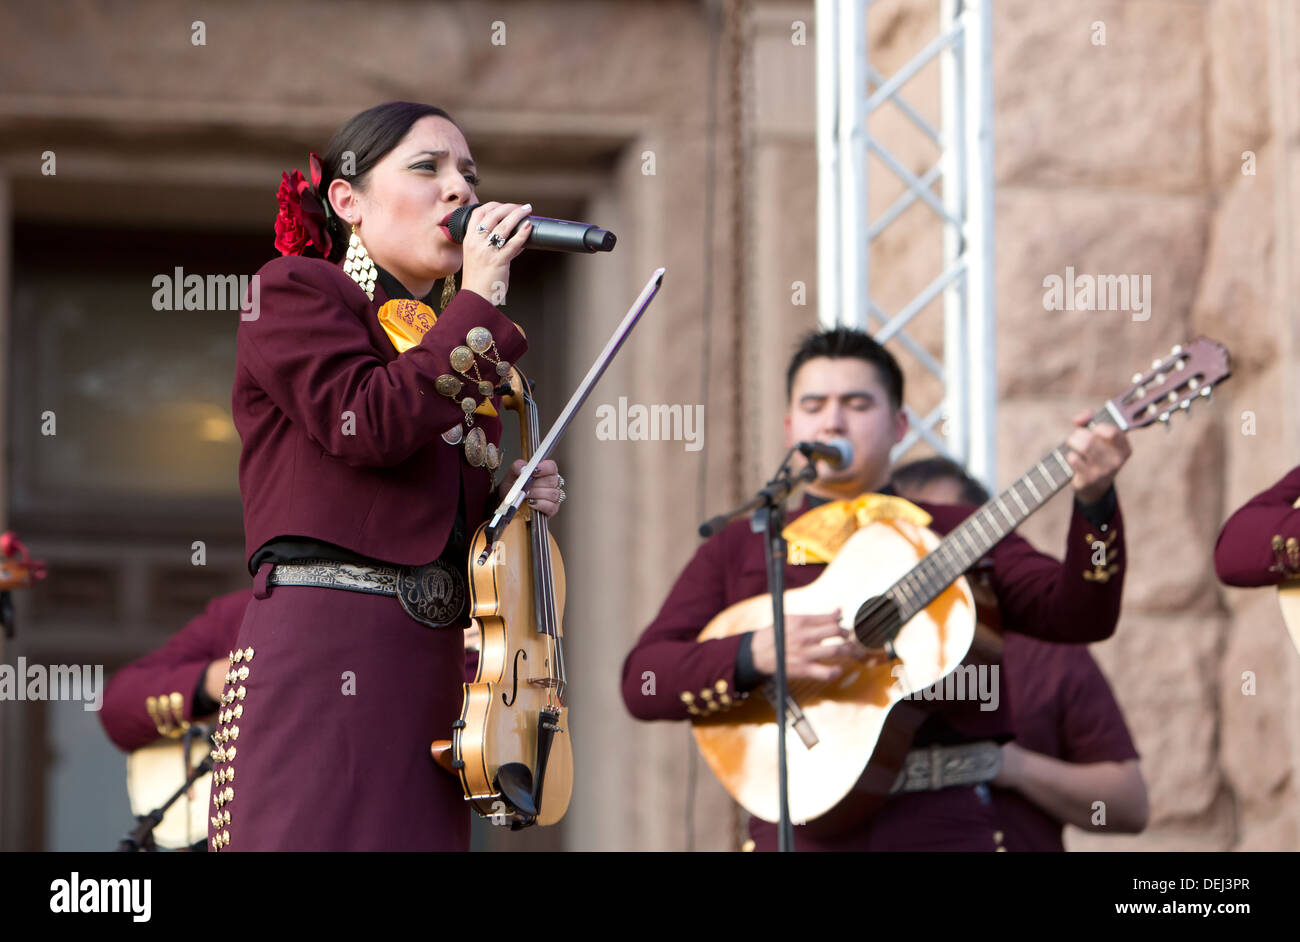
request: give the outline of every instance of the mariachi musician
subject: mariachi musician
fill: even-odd
[[[219,697],[209,844],[214,850],[467,850],[469,816],[458,782],[433,762],[428,744],[450,737],[462,703],[468,536],[489,508],[500,453],[499,382],[528,347],[521,330],[491,303],[503,301],[512,261],[529,237],[528,206],[487,202],[472,212],[463,248],[443,228],[452,211],[474,203],[478,177],[463,133],[443,110],[427,105],[393,101],[357,114],[335,134],[323,159],[311,156],[311,179],[285,174],[276,229],[282,255],[259,271],[260,301],[239,322],[232,414],[242,441],[240,465],[247,557],[255,586]],[[526,490],[533,509],[550,517],[565,497],[555,463],[541,463]],[[501,488],[512,485],[523,463],[515,461]]]
[[[192,724],[208,718],[217,712],[228,664],[252,590],[243,589],[212,598],[202,613],[188,621],[163,647],[128,664],[110,677],[99,718],[110,740],[122,750],[130,752],[150,744],[160,737],[176,737]]]
[[[1217,540],[1214,557],[1217,576],[1226,584],[1243,587],[1269,586],[1300,577],[1300,510],[1294,506],[1300,498],[1300,465],[1269,488],[1258,494],[1233,513],[1223,526]]]
[[[678,578],[661,609],[628,655],[623,668],[623,696],[630,713],[642,720],[684,720],[696,715],[725,712],[774,673],[773,627],[697,643],[697,634],[729,604],[766,593],[765,538],[740,520],[704,543]],[[1125,435],[1112,425],[1086,429],[1087,415],[1080,415],[1068,440],[1075,495],[1063,563],[1041,553],[1013,533],[992,549],[991,583],[998,599],[1004,629],[1056,641],[1080,643],[1099,641],[1112,635],[1119,617],[1125,561],[1122,521],[1112,482],[1131,451]],[[797,350],[787,370],[786,444],[845,437],[853,444],[853,463],[835,472],[819,461],[819,478],[809,485],[802,505],[790,516],[788,534],[807,524],[839,526],[831,517],[849,519],[846,503],[867,494],[890,496],[890,449],[906,434],[902,373],[893,357],[864,332],[840,328],[810,335]],[[795,828],[795,847],[801,850],[996,850],[1004,833],[994,807],[982,799],[973,781],[939,781],[936,790],[905,791],[888,799],[865,829],[815,839]],[[834,613],[787,617],[787,667],[790,680],[830,681],[842,674],[846,659],[879,660],[880,652],[866,652]],[[940,702],[918,731],[913,744],[947,751],[956,756],[1012,737],[1009,705],[985,712],[975,700]],[[971,508],[924,504],[934,531],[947,534],[971,512]],[[825,569],[824,561],[792,559],[785,569],[788,588],[808,585]],[[758,849],[776,849],[776,826],[754,817],[749,828]],[[1094,564],[1096,541],[1107,547],[1101,565]]]

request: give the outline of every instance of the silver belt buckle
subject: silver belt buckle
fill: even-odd
[[[440,558],[422,566],[399,566],[397,584],[397,596],[402,607],[410,617],[427,626],[435,628],[449,627],[459,621],[466,607],[467,595],[465,582],[448,562]]]

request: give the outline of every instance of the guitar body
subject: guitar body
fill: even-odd
[[[902,698],[937,682],[957,667],[970,649],[975,633],[975,603],[965,578],[957,580],[901,628],[893,643],[899,660],[871,667],[853,666],[830,686],[796,681],[790,690],[819,740],[809,748],[789,725],[786,731],[790,814],[794,824],[809,823],[810,833],[839,831],[866,820],[889,794],[923,713]],[[848,620],[867,600],[882,594],[940,543],[931,530],[901,520],[874,523],[853,533],[816,582],[785,592],[785,614],[823,614],[839,608]],[[695,719],[692,732],[711,769],[734,798],[753,815],[774,823],[779,814],[777,716],[768,699],[759,690],[728,712]],[[737,603],[717,615],[698,637],[702,641],[750,631],[772,623],[771,596],[766,594]]]
[[[548,633],[536,629],[533,568],[519,563],[531,554],[529,527],[532,511],[521,509],[500,537],[484,565],[474,563],[486,545],[485,524],[477,530],[469,553],[470,614],[481,630],[481,652],[474,684],[464,684],[464,706],[452,743],[453,763],[468,799],[479,814],[501,822],[522,810],[528,815],[523,792],[534,790],[543,715],[548,708],[558,715],[545,759],[541,798],[533,824],[556,824],[566,813],[572,793],[573,765],[567,706],[558,702],[550,677],[556,648]],[[551,553],[556,609],[562,613],[565,597],[564,567],[554,540],[547,532]]]
[[[1282,615],[1291,639],[1298,652],[1300,652],[1300,580],[1281,584],[1278,588],[1278,598]]]
[[[126,757],[126,775],[128,795],[133,816],[146,815],[163,805],[185,782],[183,748],[181,739],[164,739],[134,751]],[[168,849],[179,849],[206,841],[212,776],[210,770],[197,780],[184,795],[171,806],[152,833],[156,846]],[[212,744],[203,738],[196,738],[190,744],[189,768],[196,767],[206,756]]]

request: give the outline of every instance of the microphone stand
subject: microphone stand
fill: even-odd
[[[817,479],[817,472],[811,460],[798,474],[791,475],[789,463],[796,449],[792,448],[785,456],[775,477],[759,490],[754,498],[730,512],[711,518],[699,527],[701,537],[711,537],[733,520],[752,512],[751,524],[753,532],[766,532],[766,563],[768,583],[773,606],[773,635],[775,650],[775,665],[773,707],[777,715],[779,812],[778,819],[778,852],[794,851],[794,835],[789,809],[786,733],[789,695],[787,682],[784,611],[785,569],[787,545],[783,535],[786,499],[797,487]]]
[[[177,791],[170,796],[164,804],[145,815],[136,815],[136,827],[120,842],[117,848],[117,852],[152,852],[157,850],[153,835],[154,829],[163,819],[168,809],[204,775],[212,769],[213,763],[210,755],[206,755],[188,774],[186,780]],[[190,735],[187,729],[183,753],[188,756]],[[201,845],[206,849],[206,838]]]

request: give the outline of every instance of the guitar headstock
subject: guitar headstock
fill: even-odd
[[[1131,386],[1121,395],[1107,404],[1124,417],[1128,428],[1146,427],[1156,422],[1168,423],[1177,411],[1189,411],[1192,403],[1200,397],[1209,398],[1214,387],[1230,376],[1229,355],[1226,346],[1205,337],[1199,337],[1188,345],[1176,345],[1166,357],[1154,361],[1149,371],[1135,375]]]

